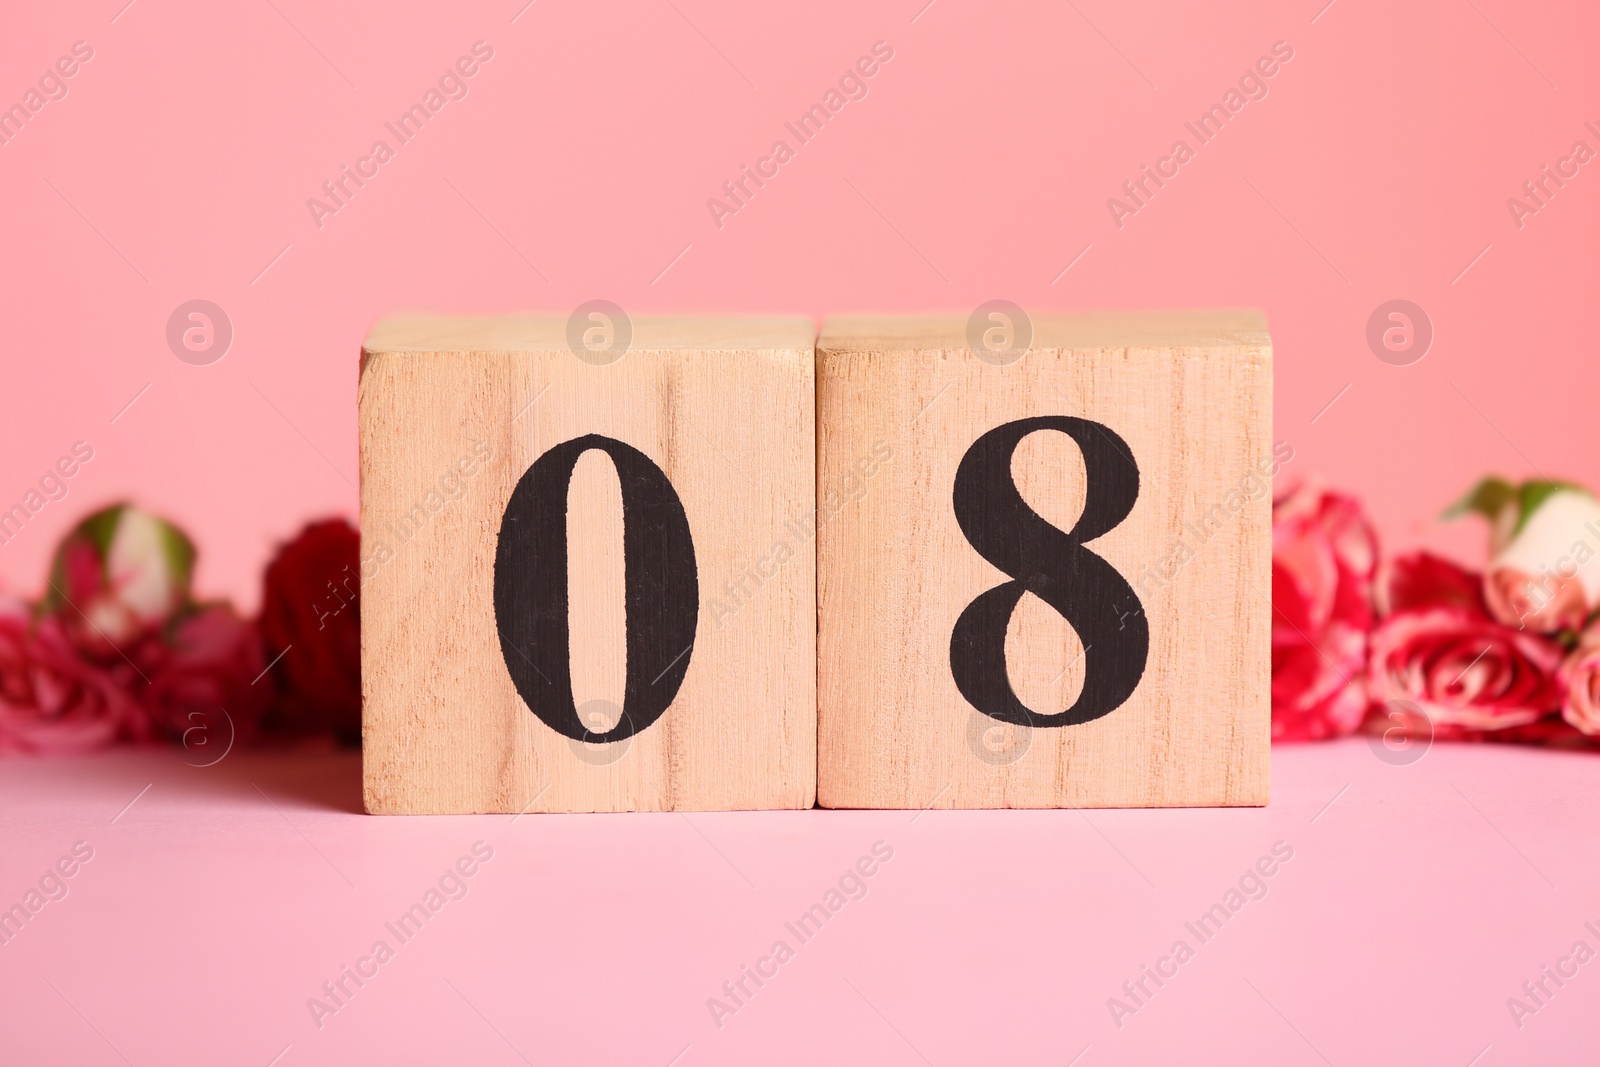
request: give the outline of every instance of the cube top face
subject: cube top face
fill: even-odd
[[[812,352],[815,333],[811,320],[802,317],[628,316],[598,313],[565,317],[546,315],[474,316],[400,315],[379,320],[363,345],[363,354],[427,354],[477,352],[571,352],[573,347],[595,349],[603,339],[630,352],[682,353],[687,352]],[[584,332],[588,330],[602,331],[585,345]],[[603,363],[605,359],[596,352],[588,362]]]
[[[1027,350],[1000,354],[970,344],[966,319],[830,319],[818,343],[818,592],[819,802],[836,807],[981,807],[1259,805],[1267,801],[1270,747],[1271,476],[1293,453],[1271,440],[1271,348],[1263,317],[1253,311],[1035,317]]]
[[[626,345],[615,346],[617,322],[597,318],[598,345],[570,337],[567,318],[511,317],[495,319],[394,318],[376,327],[363,350],[360,386],[364,782],[367,811],[378,813],[671,810],[810,807],[815,795],[814,341],[807,319],[633,319]]]
[[[1266,317],[1256,310],[1217,310],[1213,311],[1098,312],[1039,314],[1028,319],[1033,351],[1130,349],[1221,351],[1238,348],[1271,349]],[[835,316],[826,320],[817,343],[819,353],[863,353],[875,351],[910,353],[969,349],[972,317],[940,316]],[[978,316],[983,327],[991,326],[991,320]]]

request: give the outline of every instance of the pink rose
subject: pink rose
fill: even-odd
[[[149,637],[133,657],[150,684],[134,679],[132,684],[154,726],[195,753],[208,753],[202,746],[215,745],[220,756],[236,739],[246,744],[253,739],[269,697],[268,683],[253,684],[263,673],[266,666],[256,625],[240,618],[229,605],[219,604],[204,607],[180,620],[167,634]]]
[[[1561,646],[1543,637],[1507,627],[1477,610],[1449,605],[1399,611],[1385,619],[1372,634],[1368,687],[1374,702],[1395,700],[1415,702],[1437,727],[1461,727],[1477,730],[1492,730],[1529,724],[1561,707],[1561,686],[1556,673],[1562,659]]]
[[[1363,682],[1367,651],[1367,634],[1372,624],[1371,588],[1377,557],[1376,538],[1358,503],[1350,497],[1303,485],[1273,500],[1272,736],[1274,740],[1310,740],[1349,734],[1357,729],[1369,704]]]
[[[122,660],[121,652],[135,640],[166,623],[188,600],[195,551],[187,536],[170,523],[128,505],[115,505],[90,515],[67,536],[57,549],[42,609],[60,618],[77,646],[107,663]]]
[[[1484,583],[1488,611],[1505,625],[1550,634],[1565,629],[1581,631],[1592,612],[1600,606],[1600,500],[1587,490],[1573,484],[1540,480],[1515,485],[1501,478],[1485,478],[1452,508],[1452,514],[1477,513],[1489,520],[1491,560]]]
[[[26,605],[9,598],[0,598],[0,753],[72,754],[95,750],[122,739],[144,740],[151,729],[137,701],[102,667],[85,659],[70,641],[60,619],[49,616],[34,622]]]
[[[1600,736],[1600,623],[1596,623],[1584,634],[1575,650],[1570,654],[1561,666],[1560,675],[1567,691],[1561,714],[1565,721],[1586,735]]]
[[[1485,588],[1487,602],[1493,615],[1504,623],[1544,633],[1582,626],[1589,613],[1583,588],[1575,579],[1553,575],[1542,582],[1514,565],[1500,563],[1492,565]]]

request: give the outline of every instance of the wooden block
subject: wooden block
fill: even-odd
[[[828,807],[1023,807],[1261,805],[1268,800],[1270,725],[1271,474],[1279,464],[1271,437],[1271,349],[1264,317],[1252,312],[1035,316],[1026,353],[1027,320],[860,318],[829,319],[818,342],[819,802]]]
[[[364,793],[371,813],[543,812],[808,808],[815,798],[815,543],[808,523],[814,504],[814,328],[807,319],[638,318],[629,326],[618,310],[612,317],[404,318],[380,322],[364,345],[360,381]]]

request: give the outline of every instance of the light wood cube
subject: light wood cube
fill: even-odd
[[[1029,807],[1263,805],[1268,800],[1270,725],[1271,476],[1287,456],[1271,439],[1271,347],[1264,317],[1247,312],[1035,316],[1030,325],[1008,313],[980,319],[842,318],[827,321],[818,344],[819,802],[827,807]]]
[[[374,813],[545,812],[807,808],[815,796],[814,331],[805,319],[626,318],[614,307],[574,317],[400,318],[379,323],[363,347],[360,383],[364,784],[366,809]]]

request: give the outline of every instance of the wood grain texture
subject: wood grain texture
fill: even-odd
[[[795,521],[810,516],[814,502],[814,330],[804,319],[635,318],[631,347],[619,361],[602,366],[580,360],[567,346],[565,317],[405,318],[380,322],[363,347],[360,387],[364,793],[372,813],[546,812],[806,808],[815,797],[815,544]],[[613,438],[643,452],[671,481],[691,528],[699,585],[699,617],[681,688],[661,719],[623,741],[598,746],[569,739],[534,716],[511,680],[496,626],[494,594],[497,542],[506,504],[529,466],[554,446],[591,433]],[[567,500],[573,699],[622,705],[625,664],[621,495],[610,457],[591,449],[575,466]]]
[[[1032,347],[1019,361],[1004,366],[978,359],[967,345],[965,319],[829,319],[818,343],[819,492],[842,484],[874,448],[890,453],[857,500],[828,517],[818,536],[819,803],[832,807],[1017,807],[1262,805],[1269,799],[1271,474],[1277,467],[1271,435],[1271,346],[1263,316],[1249,311],[1035,317]],[[951,630],[971,601],[1010,577],[979,555],[957,524],[952,501],[954,475],[966,451],[984,433],[1018,418],[1065,415],[1099,422],[1124,439],[1139,467],[1139,495],[1126,519],[1086,545],[1135,586],[1148,623],[1150,649],[1143,674],[1128,700],[1102,718],[1069,727],[1014,727],[978,713],[955,686],[951,664]],[[1056,611],[1028,592],[1013,612],[1006,634],[1006,672],[1013,692],[1033,711],[1052,714],[1071,706],[1084,683],[1083,642]],[[1084,507],[1084,460],[1068,434],[1041,430],[1022,439],[1010,469],[1024,502],[1056,528],[1068,531]]]

